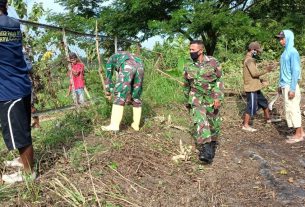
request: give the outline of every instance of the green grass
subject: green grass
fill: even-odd
[[[101,145],[100,144],[92,146],[88,146],[86,147],[87,151],[87,153],[85,149],[84,141],[77,141],[71,150],[69,150],[68,155],[70,161],[73,168],[77,169],[80,172],[82,172],[87,169],[86,168],[84,168],[88,166],[83,162],[86,160],[86,156],[89,156],[89,158],[95,154],[104,150],[105,148]]]
[[[144,100],[149,104],[152,106],[161,106],[159,105],[174,103],[183,101],[184,99],[182,88],[178,83],[172,80],[166,78],[159,74],[153,67],[153,63],[147,63],[146,66],[144,82],[143,100]]]
[[[88,154],[86,154],[83,136],[92,135],[103,137],[108,134],[102,131],[100,126],[105,123],[109,123],[112,104],[107,102],[104,98],[100,79],[96,70],[88,70],[86,73],[86,79],[87,87],[95,103],[86,108],[82,108],[78,110],[66,111],[64,115],[56,117],[56,120],[43,122],[41,124],[41,129],[34,129],[32,132],[36,159],[40,160],[43,155],[53,155],[59,157],[64,156],[63,148],[68,158],[67,167],[73,168],[80,172],[85,171],[88,166],[85,164],[87,157],[91,158],[102,151],[107,149],[101,144],[86,146]],[[143,129],[154,133],[156,121],[151,118],[157,115],[164,115],[166,119],[171,115],[172,121],[175,125],[188,127],[189,123],[188,117],[179,116],[180,112],[177,110],[183,110],[183,104],[185,100],[181,87],[177,82],[168,79],[160,75],[153,67],[154,62],[148,59],[145,63],[145,72],[143,98],[143,108],[142,123],[145,119]],[[54,163],[55,172],[51,175],[52,179],[43,184],[27,182],[14,188],[6,186],[0,186],[0,201],[12,201],[14,206],[17,202],[17,198],[23,201],[44,206],[44,197],[43,190],[47,187],[56,195],[56,199],[63,201],[67,206],[89,206],[90,202],[76,186],[75,181],[70,179],[67,175],[57,173],[55,164]],[[241,55],[239,58],[233,59],[223,63],[224,79],[226,88],[243,91]],[[48,104],[42,105],[38,104],[38,108],[43,110],[57,106],[64,106],[72,104],[72,97],[66,97],[67,87],[67,83],[66,76],[62,76],[63,85],[59,86],[54,83],[52,86],[56,91],[57,99],[53,101],[51,96],[45,91],[41,91],[43,98]],[[12,152],[8,153],[2,140],[0,143],[0,162],[18,156],[18,152]],[[276,87],[278,76],[278,71],[266,75],[271,85],[264,90],[273,91]],[[126,106],[124,110],[124,117],[122,122],[129,125],[132,121],[132,106]],[[113,199],[121,200],[121,190],[119,186],[113,185],[111,191],[116,192],[108,196]],[[112,150],[121,150],[124,146],[124,142],[117,140],[110,140]],[[166,71],[177,79],[182,80],[181,67],[180,70]],[[162,144],[156,143],[150,146],[160,152],[171,154],[165,150]],[[115,161],[109,160],[108,166],[114,170],[118,169],[119,165]],[[165,140],[174,140],[174,134],[169,131],[164,133]],[[117,207],[120,205],[104,200],[102,204],[108,207]],[[93,171],[92,175],[99,178],[103,177],[103,171]],[[199,165],[197,171],[204,171],[203,166]],[[159,114],[158,108],[162,108],[162,114]],[[175,105],[180,107],[175,109]]]
[[[76,206],[74,207],[81,206],[89,206],[86,199],[83,195],[83,194],[73,183],[67,176],[62,174],[58,174],[58,178],[54,178],[51,182],[50,180],[50,185],[53,187],[49,189],[56,194],[59,197],[71,206]]]
[[[19,191],[15,188],[10,187],[12,186],[6,185],[0,185],[0,201],[3,200],[10,200],[14,198],[18,192]]]

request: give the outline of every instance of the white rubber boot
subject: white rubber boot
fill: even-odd
[[[131,126],[135,131],[139,131],[139,127],[140,123],[141,115],[142,108],[140,107],[133,107],[133,124],[132,122]]]
[[[102,130],[105,131],[119,131],[120,124],[123,116],[124,106],[117,105],[113,104],[112,108],[111,121],[110,125],[106,126],[102,126]]]

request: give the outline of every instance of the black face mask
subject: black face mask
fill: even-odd
[[[259,59],[259,57],[258,52],[254,50],[252,53],[252,57],[255,59]]]
[[[198,52],[200,52],[198,51],[196,52],[191,52],[190,55],[193,61],[196,62],[198,60],[199,56]]]

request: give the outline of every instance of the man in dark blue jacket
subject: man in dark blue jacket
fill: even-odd
[[[33,158],[34,153],[33,149],[30,124],[31,120],[31,83],[29,77],[29,72],[30,68],[26,64],[22,50],[22,36],[19,21],[7,16],[7,0],[0,0],[0,117],[1,121],[3,138],[8,149],[11,150],[18,149],[20,155],[21,156],[12,161],[7,161],[5,164],[12,167],[20,167],[24,169],[25,174],[22,174],[20,171],[9,175],[3,175],[1,180],[7,183],[13,183],[23,181],[24,175],[29,175],[33,178],[36,178],[33,168],[34,163]]]

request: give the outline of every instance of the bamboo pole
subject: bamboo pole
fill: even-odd
[[[72,93],[73,99],[76,105],[78,105],[77,98],[74,85],[72,70],[72,67],[70,61],[68,61],[68,67],[70,75],[70,83],[72,83]],[[66,58],[68,60],[69,60],[69,53],[68,49],[66,36],[64,27],[62,30],[63,36],[63,44],[65,52]]]
[[[178,80],[170,75],[157,68],[156,67],[157,72],[158,72],[164,76],[170,79],[175,81],[181,85],[182,86],[184,86],[184,83],[182,81]]]
[[[180,84],[182,86],[184,86],[184,83],[168,74],[159,69],[159,67],[160,63],[159,63],[162,58],[162,54],[160,53],[158,53],[158,58],[155,64],[154,63],[154,67],[156,70],[158,72],[169,79],[173,80]]]
[[[103,74],[102,75],[103,68],[100,56],[99,47],[98,32],[98,23],[96,20],[96,50],[98,59],[98,63],[99,67],[98,72],[101,79],[103,89],[105,96],[106,94],[106,90]]]
[[[116,35],[115,37],[114,43],[115,45],[115,53],[117,53],[118,49],[118,40]]]
[[[137,54],[136,55],[140,56],[141,54],[141,44],[139,43],[137,43]]]

